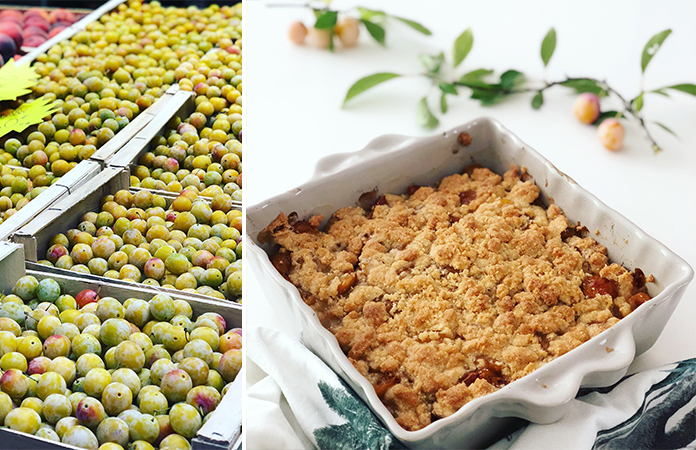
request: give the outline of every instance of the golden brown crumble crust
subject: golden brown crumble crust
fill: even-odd
[[[412,186],[406,195],[384,195],[371,208],[349,207],[335,211],[323,232],[318,229],[323,218],[317,215],[304,222],[281,214],[259,236],[260,240],[271,240],[281,247],[271,259],[275,267],[298,288],[303,298],[332,333],[353,365],[371,382],[382,401],[404,429],[417,431],[439,418],[449,416],[470,400],[491,393],[567,352],[613,325],[648,299],[644,275],[638,268],[633,274],[618,264],[608,264],[606,248],[572,225],[554,203],[546,208],[535,203],[540,192],[524,171],[513,166],[502,177],[484,168],[472,166],[465,173],[445,177],[437,188]]]

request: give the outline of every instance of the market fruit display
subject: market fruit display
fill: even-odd
[[[162,133],[151,141],[149,150],[139,157],[137,166],[132,167],[131,186],[175,192],[180,192],[185,188],[193,189],[205,196],[211,197],[220,191],[215,187],[221,187],[223,192],[231,196],[232,200],[242,202],[242,143],[233,135],[238,123],[241,128],[241,114],[233,113],[228,115],[220,113],[208,116],[201,112],[196,111],[183,121],[176,117],[164,129]]]
[[[222,299],[241,301],[242,279],[242,212],[233,208],[233,197],[221,191],[221,187],[215,186],[201,192],[214,196],[210,202],[193,187],[188,187],[172,200],[145,190],[132,191],[122,190],[101,199],[101,210],[85,213],[76,228],[68,230],[53,237],[42,264],[76,272],[194,292]],[[97,294],[92,292],[77,297],[77,302],[82,305],[93,301]]]
[[[0,362],[3,372],[0,378],[0,423],[11,429],[82,448],[166,448],[169,443],[180,449],[192,448],[190,441],[215,410],[241,369],[242,329],[229,329],[222,315],[210,312],[194,318],[189,303],[160,294],[148,300],[129,298],[122,304],[106,292],[95,296],[93,290],[65,293],[54,279],[46,278],[41,280],[29,275],[18,279],[11,293],[0,295]],[[92,300],[79,307],[77,297]]]
[[[203,93],[196,100],[197,109],[209,117],[226,117],[226,121],[218,120],[227,134],[223,139],[217,128],[211,134],[221,143],[241,139],[242,86],[241,33],[241,5],[177,8],[163,7],[157,2],[130,1],[86,26],[85,30],[52,47],[44,54],[38,55],[32,66],[40,78],[31,93],[15,101],[0,102],[0,114],[8,114],[26,102],[39,98],[53,101],[58,110],[39,124],[30,126],[21,133],[14,132],[0,137],[0,164],[13,172],[17,166],[30,170],[39,166],[32,175],[39,180],[26,176],[27,188],[22,180],[14,194],[32,191],[35,187],[48,186],[74,168],[78,162],[89,158],[167,91],[170,86],[179,83],[181,89]],[[21,207],[19,196],[10,208],[8,202],[0,203],[0,210],[5,207],[4,219]]]

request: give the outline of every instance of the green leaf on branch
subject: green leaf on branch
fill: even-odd
[[[361,19],[371,21],[372,19],[379,18],[384,18],[386,15],[383,11],[373,10],[367,8],[361,7],[357,8],[360,14],[361,18]]]
[[[643,93],[642,93],[634,99],[632,100],[631,105],[632,103],[632,108],[637,112],[638,112],[642,109],[643,105]]]
[[[616,118],[616,119],[626,117],[621,112],[613,110],[608,110],[610,111],[604,111],[600,112],[598,118],[591,124],[596,126],[598,125],[605,120],[611,118]]]
[[[439,123],[438,119],[432,114],[427,103],[427,97],[423,97],[419,102],[417,106],[416,116],[418,124],[426,128],[435,128]]]
[[[494,88],[497,86],[492,84],[486,83],[483,79],[488,75],[492,74],[494,70],[482,69],[478,69],[467,73],[460,78],[459,83],[466,86],[471,87],[490,88]]]
[[[499,90],[499,85],[486,83],[482,81],[477,81],[473,80],[469,81],[461,79],[457,84],[468,87],[472,89],[493,90]]]
[[[666,131],[671,134],[676,138],[679,139],[679,136],[673,131],[663,124],[655,121],[654,123],[662,128]]]
[[[666,88],[661,88],[663,89],[658,89],[651,91],[650,92],[650,93],[654,93],[662,95],[669,98],[671,96],[666,92],[663,90]]]
[[[425,35],[432,35],[431,31],[422,25],[414,21],[405,18],[394,16],[392,16],[393,18],[398,20],[406,24],[417,31]]]
[[[370,75],[360,79],[349,88],[343,103],[345,107],[346,102],[361,93],[375,86],[384,82],[401,76],[400,74],[390,73],[378,73],[376,74]]]
[[[643,74],[651,60],[660,48],[664,41],[671,33],[671,29],[667,29],[653,36],[648,42],[645,46],[642,53],[641,64]]]
[[[679,91],[690,94],[691,95],[696,96],[696,85],[694,84],[678,84],[680,85],[669,86],[661,89],[670,89]],[[652,92],[656,92],[658,91],[654,91]]]
[[[493,105],[497,103],[505,97],[505,94],[498,90],[487,90],[475,88],[472,88],[472,92],[471,99],[479,100],[483,106],[489,106]]]
[[[424,67],[428,73],[434,74],[438,73],[444,60],[444,54],[440,53],[439,55],[434,56],[423,54],[419,54],[419,60]]]
[[[518,85],[524,80],[524,75],[518,71],[514,70],[509,70],[500,75],[500,87],[505,90],[511,90]]]
[[[454,44],[453,53],[453,59],[455,68],[464,60],[472,48],[473,44],[473,33],[470,27],[457,38]]]
[[[480,79],[493,72],[484,69],[480,69],[468,73],[460,78],[456,84],[468,87],[472,89],[471,99],[480,100],[482,105],[492,105],[498,102],[507,96],[515,93],[514,88],[524,81],[524,75],[518,71],[514,70],[509,70],[501,74],[499,83],[495,84],[485,82]]]
[[[543,97],[543,93],[542,91],[538,91],[532,99],[531,105],[533,109],[537,110],[540,109],[543,104],[544,100]]]
[[[438,85],[439,89],[445,94],[458,95],[458,91],[457,91],[455,86],[449,83],[446,83],[441,81]]]
[[[385,44],[385,31],[383,27],[367,20],[362,19],[362,22],[365,26],[370,35],[379,43],[384,46]]]
[[[440,104],[441,110],[443,114],[447,112],[448,108],[446,97],[446,93],[445,95],[444,91],[441,95],[440,100]]]
[[[495,92],[500,94],[504,94],[503,90],[499,84],[492,84],[481,81],[469,81],[460,79],[456,84],[464,86],[471,88],[472,90],[475,89],[491,92]]]
[[[460,80],[463,82],[470,81],[482,81],[483,78],[493,73],[493,70],[485,69],[477,69],[463,75]]]
[[[568,87],[575,90],[579,95],[579,93],[590,92],[602,96],[606,94],[605,89],[601,86],[595,80],[584,78],[579,78],[577,79],[573,79],[560,83],[563,86]]]
[[[334,26],[337,22],[337,18],[338,12],[334,11],[327,10],[327,11],[317,18],[314,28],[321,29],[325,29],[332,30]]]
[[[556,44],[556,33],[554,28],[552,27],[547,34],[543,40],[541,48],[541,55],[544,65],[547,66],[555,50]]]

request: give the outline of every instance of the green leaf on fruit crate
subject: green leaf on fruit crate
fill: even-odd
[[[379,73],[371,75],[362,78],[353,84],[349,89],[344,100],[343,104],[359,94],[375,86],[384,82],[401,76],[400,74],[390,73]]]
[[[361,21],[365,26],[370,35],[379,43],[384,46],[385,44],[385,31],[383,27],[367,20],[363,19]]]
[[[335,11],[326,10],[322,15],[318,17],[316,22],[313,28],[322,29],[327,29],[331,30],[337,22],[338,13]]]
[[[457,91],[455,86],[449,83],[446,83],[441,81],[438,85],[439,89],[445,94],[458,95],[458,91]]]
[[[398,20],[406,24],[417,31],[425,35],[432,35],[431,31],[422,25],[414,21],[404,18],[395,16],[391,16]]]
[[[541,55],[544,65],[547,66],[555,50],[556,44],[556,33],[554,28],[552,27],[547,34],[543,40],[541,48]]]
[[[361,7],[357,7],[358,10],[362,19],[365,20],[371,20],[375,18],[382,18],[386,15],[383,11],[373,10],[367,8]]]
[[[642,53],[641,64],[643,74],[651,60],[660,48],[664,41],[671,33],[671,29],[667,29],[653,36],[648,42],[645,46]]]
[[[543,95],[542,91],[538,91],[532,99],[531,105],[533,109],[540,109],[544,102]]]
[[[443,114],[447,112],[448,108],[446,97],[446,93],[445,95],[444,91],[441,95],[440,100],[440,104],[441,110]]]
[[[39,76],[29,64],[25,64],[20,66],[16,65],[14,59],[10,59],[4,66],[0,67],[0,101],[7,100],[14,100],[21,96],[32,92],[29,88],[37,84]]]
[[[666,126],[663,124],[655,121],[652,123],[654,123],[659,126],[666,131],[675,136],[675,138],[679,139],[679,137],[676,133]]]
[[[419,60],[424,67],[429,73],[436,74],[438,73],[444,60],[444,54],[440,53],[439,55],[435,56],[428,55],[424,54],[419,54]]]
[[[584,78],[576,78],[578,79],[573,79],[560,83],[563,86],[571,88],[575,90],[578,94],[586,92],[590,92],[599,95],[604,95],[606,92],[604,88],[598,84],[595,80]]]
[[[621,112],[613,110],[609,110],[611,111],[605,111],[601,112],[597,118],[593,123],[591,124],[596,126],[598,125],[603,121],[609,118],[624,118],[625,116]]]
[[[680,85],[675,85],[666,87],[661,89],[670,89],[679,91],[687,93],[696,96],[696,84],[678,84]],[[657,91],[652,91],[654,92],[661,93],[660,90],[655,90]]]
[[[500,87],[505,90],[510,90],[517,86],[524,80],[524,76],[521,72],[514,70],[508,70],[501,75],[500,80]]]
[[[0,117],[0,137],[12,131],[21,132],[30,126],[36,124],[41,123],[46,116],[58,110],[56,106],[44,97],[29,103],[24,103],[18,108],[9,114],[4,116]]]
[[[632,100],[631,105],[632,103],[632,108],[637,112],[638,112],[642,109],[643,105],[643,93],[642,93],[634,99]]]
[[[419,102],[417,106],[416,116],[418,124],[426,128],[432,128],[436,127],[439,123],[438,119],[432,114],[429,108],[427,101],[427,97],[423,97]]]
[[[472,48],[473,44],[473,33],[470,27],[457,38],[454,44],[453,53],[453,59],[455,68],[464,60]]]

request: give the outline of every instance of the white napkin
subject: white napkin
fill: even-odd
[[[251,330],[247,337],[247,356],[268,376],[247,389],[246,414],[246,449],[297,449],[306,448],[358,450],[363,449],[386,450],[390,448],[402,448],[395,438],[377,420],[366,405],[345,385],[331,369],[300,343],[279,332],[261,327]],[[289,408],[283,406],[286,401]]]
[[[250,330],[247,339],[247,356],[255,363],[247,366],[247,373],[256,371],[256,382],[247,388],[246,411],[246,445],[247,450],[268,449],[308,449],[333,450],[386,449],[403,447],[376,418],[355,393],[343,383],[333,371],[298,341],[276,331],[260,327]],[[569,411],[563,419],[548,425],[531,424],[494,444],[489,450],[535,450],[549,448],[580,449],[656,449],[696,447],[696,358],[633,375],[608,388],[596,389],[571,401]]]

